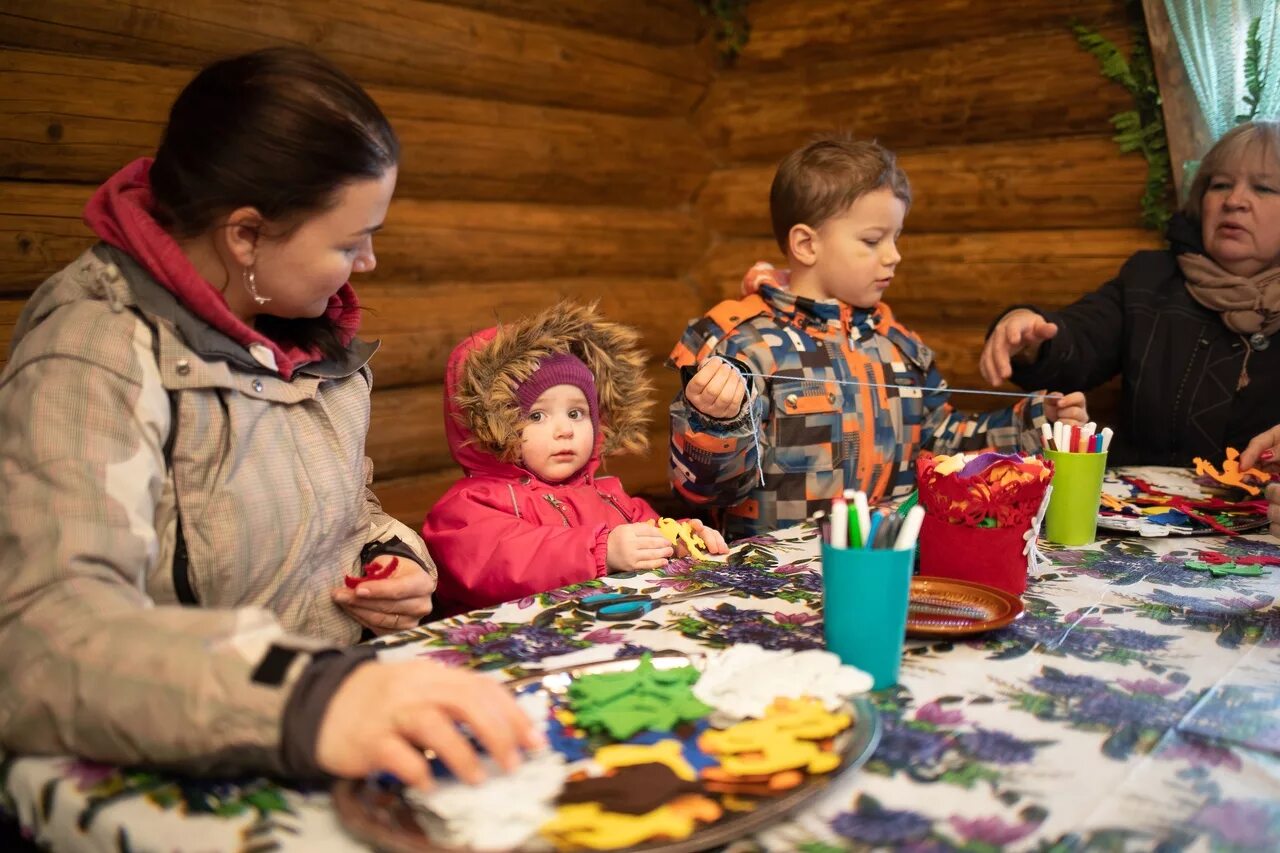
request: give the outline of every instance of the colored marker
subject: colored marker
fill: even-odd
[[[861,491],[856,491],[854,499],[853,508],[853,518],[857,521],[861,543],[869,542],[870,526],[870,514],[868,500],[866,494]]]
[[[1041,429],[1043,438],[1043,442],[1045,449],[1054,449],[1052,442],[1053,436],[1052,426],[1047,422],[1042,425]]]
[[[884,516],[879,510],[871,515],[868,534],[866,538],[865,547],[870,548],[874,547],[876,538],[880,528],[884,522]]]
[[[1113,430],[1108,427],[1103,429],[1101,435],[1102,439],[1101,452],[1107,452],[1113,436]]]
[[[848,545],[848,505],[842,497],[837,497],[832,500],[831,523],[831,537],[830,544],[833,549],[846,549]]]
[[[907,515],[897,535],[894,545],[895,550],[905,550],[914,546],[919,534],[925,513],[924,508],[917,505]]]

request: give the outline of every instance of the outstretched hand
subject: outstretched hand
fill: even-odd
[[[1058,334],[1058,326],[1045,320],[1040,314],[1027,309],[1017,309],[1005,315],[998,323],[987,340],[980,358],[980,369],[983,377],[995,388],[1012,376],[1012,360],[1018,356],[1032,361],[1038,355],[1041,345]]]

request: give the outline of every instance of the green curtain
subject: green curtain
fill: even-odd
[[[1172,28],[1187,71],[1187,75],[1212,136],[1216,140],[1236,124],[1236,116],[1249,112],[1243,98],[1247,94],[1244,72],[1247,33],[1253,20],[1260,19],[1259,37],[1262,47],[1260,58],[1264,75],[1264,86],[1255,119],[1280,119],[1280,9],[1277,0],[1164,0]]]

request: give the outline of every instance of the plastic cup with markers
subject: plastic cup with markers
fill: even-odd
[[[1051,426],[1045,424],[1045,457],[1054,463],[1052,489],[1044,527],[1045,538],[1052,543],[1072,546],[1091,544],[1096,537],[1098,511],[1109,446],[1113,434],[1110,427],[1096,433],[1096,424],[1072,425],[1057,422]]]

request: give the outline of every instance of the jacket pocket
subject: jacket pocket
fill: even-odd
[[[770,393],[772,413],[767,430],[768,446],[763,464],[766,471],[777,473],[801,473],[834,469],[844,464],[846,456],[845,439],[843,426],[844,400],[840,386],[833,382],[818,380],[774,379]]]

